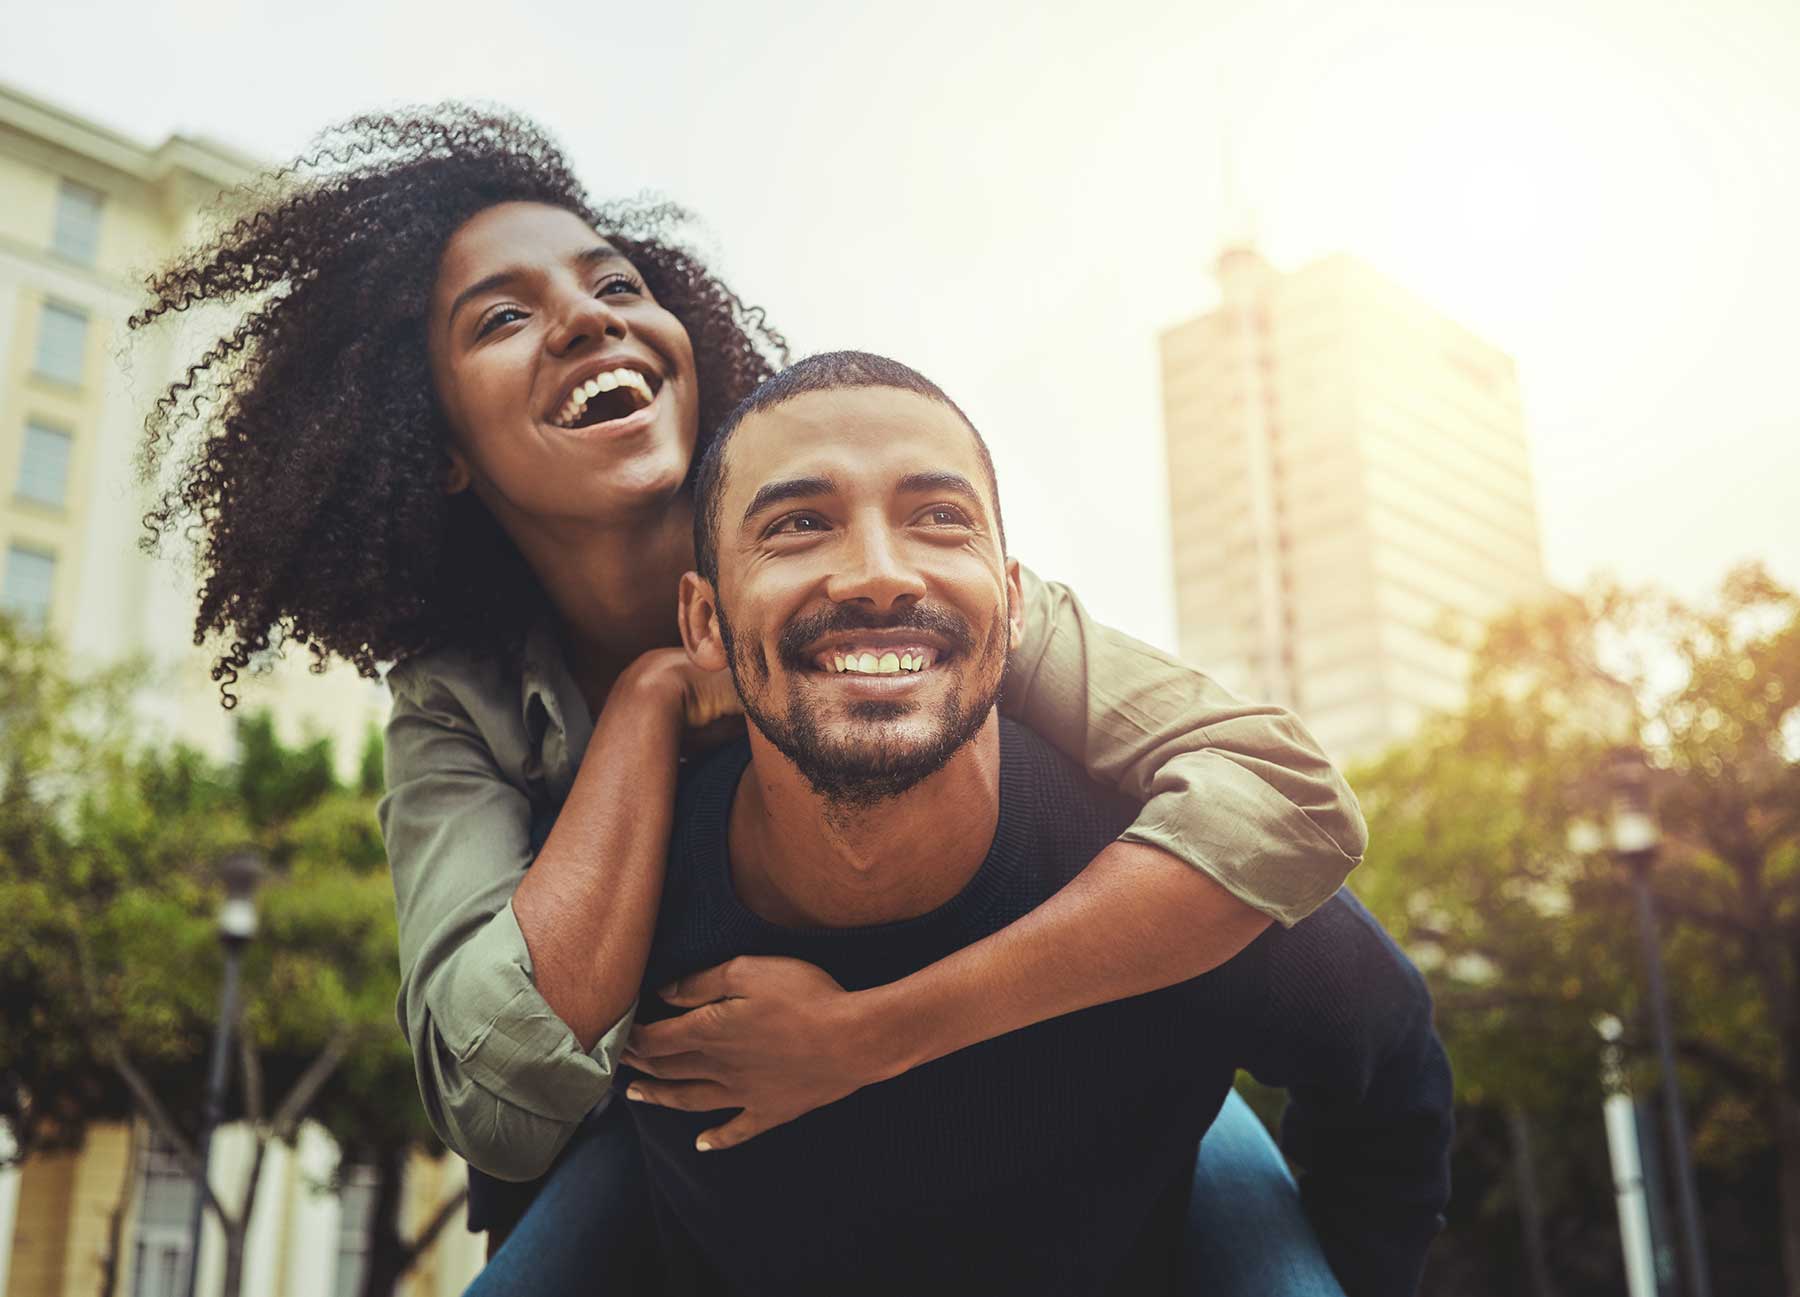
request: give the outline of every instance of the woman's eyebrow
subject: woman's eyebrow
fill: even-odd
[[[453,323],[459,310],[471,300],[507,286],[530,273],[524,266],[510,266],[484,277],[462,290],[452,302],[447,317],[447,323]],[[578,267],[587,268],[610,261],[626,261],[624,255],[608,245],[600,244],[583,250],[572,259]]]

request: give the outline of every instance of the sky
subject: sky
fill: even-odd
[[[1736,562],[1755,557],[1800,586],[1800,384],[1794,381],[1800,295],[1800,7],[1786,0],[1720,0],[1707,6],[1570,0],[1469,4],[926,0],[900,5],[659,0],[654,4],[165,0],[5,0],[0,79],[153,145],[172,132],[209,136],[261,157],[286,160],[326,123],[364,109],[452,97],[504,103],[539,119],[561,139],[597,196],[660,192],[699,214],[701,248],[746,299],[763,305],[800,354],[849,346],[887,353],[928,373],[962,404],[993,445],[1013,551],[1042,574],[1067,581],[1102,619],[1170,648],[1174,631],[1156,348],[1157,332],[1216,303],[1211,266],[1222,239],[1250,234],[1280,269],[1340,250],[1356,254],[1513,355],[1520,365],[1547,566],[1553,581],[1576,589],[1600,573],[1700,597]]]

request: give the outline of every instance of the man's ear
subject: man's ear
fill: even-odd
[[[459,450],[452,447],[447,452],[448,461],[443,481],[443,488],[446,494],[457,494],[469,488],[472,477],[466,461]]]
[[[1005,578],[1007,594],[1007,608],[1009,624],[1009,651],[1018,649],[1023,642],[1025,609],[1019,563],[1016,559],[1008,558],[1005,563]]]
[[[683,644],[695,665],[708,670],[724,670],[728,664],[719,618],[716,595],[713,585],[696,571],[688,571],[681,579],[679,590],[679,622]]]

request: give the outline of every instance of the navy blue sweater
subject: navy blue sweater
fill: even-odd
[[[1346,891],[1293,930],[1272,929],[1215,972],[1171,988],[1072,1014],[970,1047],[815,1111],[731,1150],[696,1153],[694,1137],[723,1118],[632,1104],[656,1202],[672,1297],[678,1294],[1153,1294],[1172,1290],[1196,1147],[1240,1067],[1290,1093],[1283,1145],[1302,1170],[1302,1198],[1349,1297],[1396,1297],[1413,1291],[1447,1196],[1451,1082],[1423,982],[1385,932]],[[652,988],[738,955],[784,955],[818,964],[851,991],[895,981],[1009,924],[1064,886],[1136,813],[1027,731],[1002,721],[1000,820],[990,852],[964,891],[935,911],[907,921],[851,929],[796,930],[767,923],[735,899],[726,850],[730,803],[750,754],[742,741],[715,754],[684,782],[640,1018],[669,1016]]]

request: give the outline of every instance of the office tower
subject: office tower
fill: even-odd
[[[1336,255],[1289,274],[1277,271],[1251,247],[1225,249],[1218,262],[1219,307],[1164,332],[1160,347],[1181,652],[1230,687],[1295,709],[1336,760],[1362,758],[1412,731],[1428,712],[1461,704],[1470,656],[1445,635],[1467,637],[1503,609],[1547,595],[1516,372],[1511,359],[1354,258]]]
[[[128,339],[123,321],[142,304],[141,275],[200,232],[203,209],[254,170],[256,163],[212,142],[177,136],[151,148],[8,87],[0,86],[0,608],[30,629],[50,631],[79,668],[143,660],[147,679],[137,698],[136,737],[146,744],[179,739],[221,757],[230,752],[236,730],[208,673],[213,653],[193,647],[194,579],[182,564],[141,554],[137,545],[147,501],[133,479],[143,415],[173,371],[183,321]],[[0,1297],[98,1292],[111,1263],[117,1293],[172,1294],[186,1271],[191,1183],[174,1151],[141,1123],[93,1123],[76,1146],[39,1150],[12,1166],[12,1135],[0,1120]],[[375,1192],[366,1168],[340,1166],[339,1151],[322,1129],[307,1125],[292,1146],[275,1144],[265,1162],[246,1258],[245,1293],[325,1294],[352,1291],[370,1248]],[[342,774],[353,771],[368,729],[386,717],[386,691],[343,667],[313,677],[304,651],[258,664],[237,686],[245,709],[268,708],[288,742],[315,733],[333,738]],[[402,1297],[461,1291],[481,1262],[478,1239],[453,1222],[403,1281]],[[465,1175],[460,1161],[413,1156],[406,1165],[403,1228],[414,1229]],[[213,1181],[237,1186],[251,1163],[251,1144],[242,1125],[226,1125],[213,1143]],[[218,1290],[221,1250],[210,1242],[202,1251],[201,1292]]]
[[[141,659],[147,670],[140,703],[148,734],[179,738],[219,756],[230,751],[236,727],[208,674],[212,655],[193,647],[194,577],[183,562],[152,558],[138,551],[147,499],[134,477],[144,414],[174,369],[178,337],[196,338],[186,318],[128,337],[123,321],[143,304],[142,275],[200,233],[205,210],[257,168],[254,161],[207,140],[175,136],[152,148],[13,89],[0,86],[0,608],[28,628],[48,631],[84,667]],[[237,688],[247,709],[268,708],[289,741],[310,733],[333,737],[341,769],[353,769],[369,727],[385,718],[385,690],[343,669],[312,677],[302,650],[283,663],[269,656]]]

